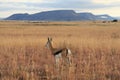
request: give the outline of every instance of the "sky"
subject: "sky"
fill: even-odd
[[[0,18],[4,18],[16,13],[27,13],[32,14],[44,11],[57,10],[75,10],[77,12],[90,12],[96,15],[103,14],[109,14],[109,15],[114,17],[119,16],[120,18],[120,0],[0,0]]]

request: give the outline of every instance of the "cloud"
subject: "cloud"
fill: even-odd
[[[0,3],[0,11],[7,11],[17,9],[25,7],[26,5],[21,4],[17,3]],[[19,8],[19,6],[20,6],[20,7]]]
[[[98,8],[105,7],[105,5],[102,6],[97,4],[93,4],[92,2],[85,0],[64,0],[66,1],[60,0],[53,0],[50,2],[44,2],[30,3],[24,3],[25,5],[30,7],[31,6],[37,8],[35,7],[44,8],[52,8],[56,9],[59,8],[70,9],[74,9],[78,8],[87,9],[89,8],[90,9]]]
[[[43,2],[45,0],[0,0],[0,2]]]
[[[112,5],[114,4],[110,5],[99,4],[97,3],[106,2],[102,0],[97,1],[99,0],[28,0],[30,1],[26,0],[3,0],[5,1],[1,0],[0,1],[0,8],[3,7],[1,8],[5,8],[9,10],[9,8],[14,9],[20,9],[24,8],[28,9],[32,8],[31,9],[35,8],[33,9],[44,8],[52,8],[56,9],[60,8],[69,9],[79,9],[77,8],[82,9],[96,9],[100,8],[111,7],[116,6],[116,5]],[[109,1],[111,0],[108,1],[113,2],[113,0]],[[120,4],[116,4],[118,5],[117,6],[119,5],[120,5]],[[115,0],[117,1],[119,0]]]
[[[120,0],[92,0],[93,3],[100,4],[108,5],[118,3],[120,3]]]
[[[90,10],[86,10],[91,12],[98,15],[99,14],[108,14],[115,17],[118,16],[120,16],[120,10],[119,12],[120,7],[119,6],[117,7],[104,8],[96,9]]]

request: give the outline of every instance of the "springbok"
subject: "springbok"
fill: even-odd
[[[46,44],[46,47],[50,49],[51,52],[55,59],[55,63],[57,67],[61,67],[59,66],[63,63],[60,62],[66,61],[64,62],[70,65],[68,66],[71,66],[72,60],[72,55],[71,50],[65,47],[63,48],[53,48],[52,43],[52,38],[48,37],[48,40]]]

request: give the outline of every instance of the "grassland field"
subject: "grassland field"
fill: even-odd
[[[68,74],[69,73],[66,68],[62,71],[61,79],[60,80],[109,80],[120,80],[120,22],[108,22],[104,23],[101,21],[92,21],[70,22],[39,22],[19,21],[0,21],[0,80],[58,80],[56,77],[56,73],[53,55],[50,52],[45,46],[48,37],[52,37],[53,41],[53,46],[57,48],[60,47],[65,46],[71,49],[71,50],[73,54],[73,67],[69,69],[71,69],[72,73]]]

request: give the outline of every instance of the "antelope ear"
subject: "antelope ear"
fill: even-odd
[[[52,41],[52,38],[50,38],[50,41]]]
[[[52,41],[52,38],[50,37],[48,37],[48,41]]]
[[[50,40],[49,36],[48,38],[48,42]]]

